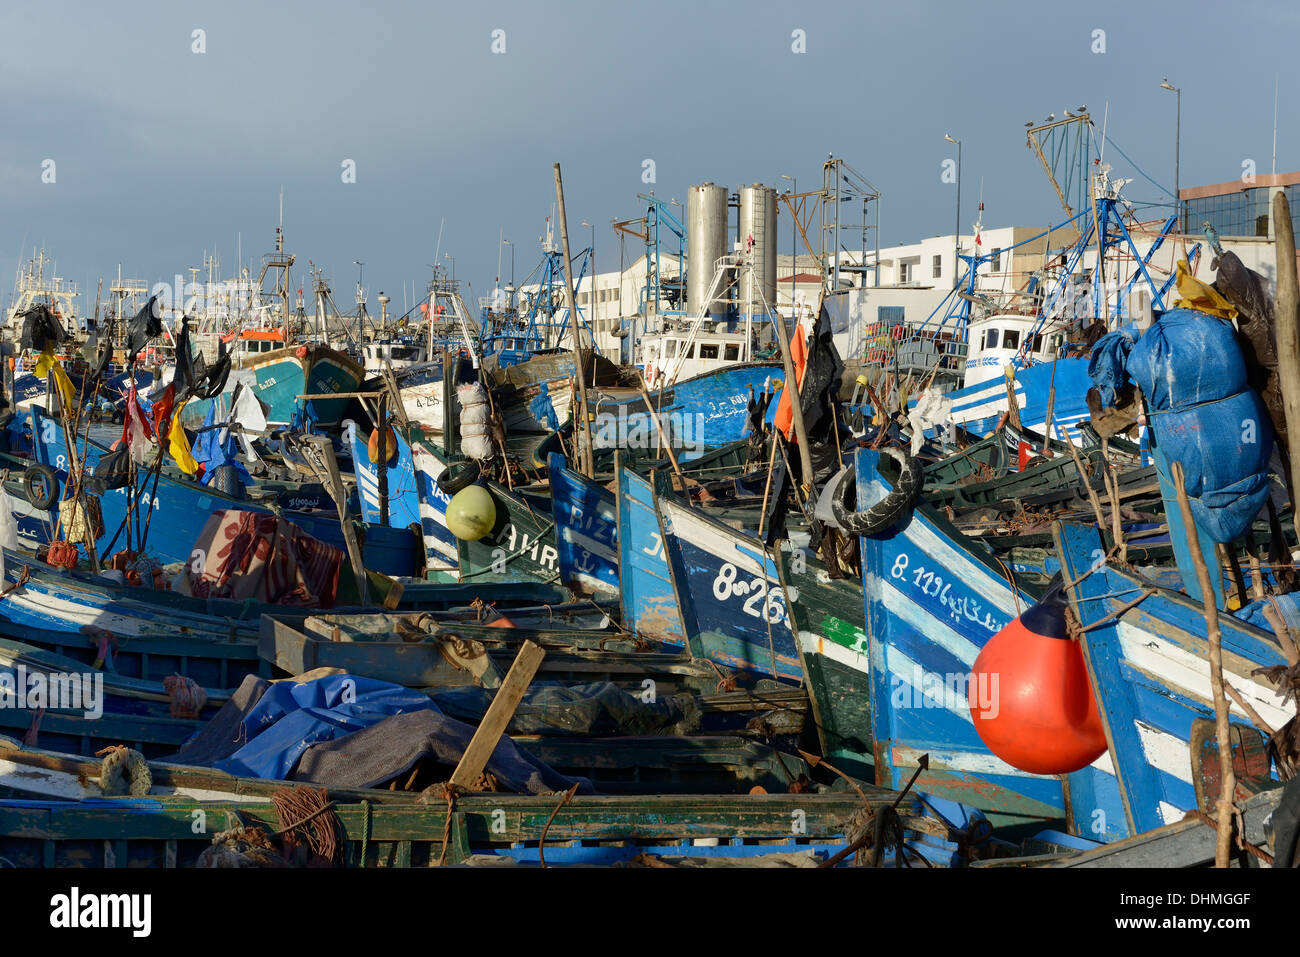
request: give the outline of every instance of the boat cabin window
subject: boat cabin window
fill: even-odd
[[[719,354],[719,346],[716,344],[710,344],[700,343],[700,359],[717,359]]]
[[[688,347],[685,354],[684,358],[689,359],[694,359],[696,350],[696,344],[692,342]]]
[[[984,349],[997,348],[998,338],[998,329],[987,329],[985,335]]]
[[[1018,348],[1020,340],[1020,334],[1018,330],[1009,329],[1004,331],[1002,348],[1007,349],[1014,349]]]
[[[1041,334],[1030,337],[1029,343],[1027,351],[1041,354],[1043,345]]]
[[[724,349],[724,359],[727,361],[737,361],[739,358],[739,344],[727,344]]]

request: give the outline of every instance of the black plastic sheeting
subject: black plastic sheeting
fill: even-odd
[[[538,682],[530,686],[517,708],[507,730],[515,734],[578,735],[621,734],[631,736],[658,735],[686,735],[699,730],[701,715],[693,696],[685,695],[658,698],[648,701],[609,682],[596,682],[574,685]],[[435,693],[432,700],[444,713],[475,723],[480,721],[495,693],[479,687],[463,687]]]
[[[127,352],[127,362],[134,362],[135,358],[147,343],[162,333],[161,306],[156,306],[159,297],[154,294],[128,323]]]
[[[307,748],[290,773],[289,780],[339,788],[369,788],[409,773],[419,760],[430,758],[447,767],[448,778],[471,741],[476,727],[433,708],[394,715],[355,732]],[[244,722],[273,683],[248,675],[214,717],[168,761],[207,768],[225,760],[248,743],[243,731]],[[590,781],[560,774],[503,737],[485,766],[503,789],[519,793],[553,793],[578,785],[578,793],[596,793]]]
[[[45,305],[37,305],[28,309],[23,315],[20,343],[20,349],[42,352],[49,346],[57,345],[66,339],[66,334],[61,324]]]

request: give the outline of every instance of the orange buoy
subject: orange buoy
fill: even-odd
[[[397,453],[396,435],[392,427],[388,426],[384,428],[383,449],[383,458],[380,457],[380,433],[378,429],[372,429],[367,446],[368,458],[372,464],[389,463]]]
[[[1065,774],[1084,768],[1105,752],[1107,745],[1098,709],[1079,645],[1066,636],[1065,603],[1059,581],[1038,604],[1033,605],[989,640],[976,659],[970,681],[970,713],[979,737],[997,757],[1020,770],[1040,774]]]

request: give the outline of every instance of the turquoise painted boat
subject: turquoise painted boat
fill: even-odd
[[[264,354],[249,364],[256,378],[255,389],[258,399],[268,406],[267,420],[269,424],[289,424],[300,404],[298,396],[356,392],[365,376],[363,367],[346,355],[321,345],[298,345],[275,350]],[[305,404],[308,415],[317,426],[328,429],[339,427],[351,398],[309,400]]]

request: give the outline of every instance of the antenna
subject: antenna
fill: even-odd
[[[1099,163],[1104,163],[1104,153],[1106,142],[1106,133],[1108,126],[1108,119],[1109,103],[1107,100],[1104,109],[1102,136],[1102,141],[1100,145],[1099,159]]]
[[[1277,134],[1278,98],[1278,77],[1275,72],[1275,89],[1274,104],[1273,127],[1273,143],[1272,166],[1272,174],[1276,175]]]

